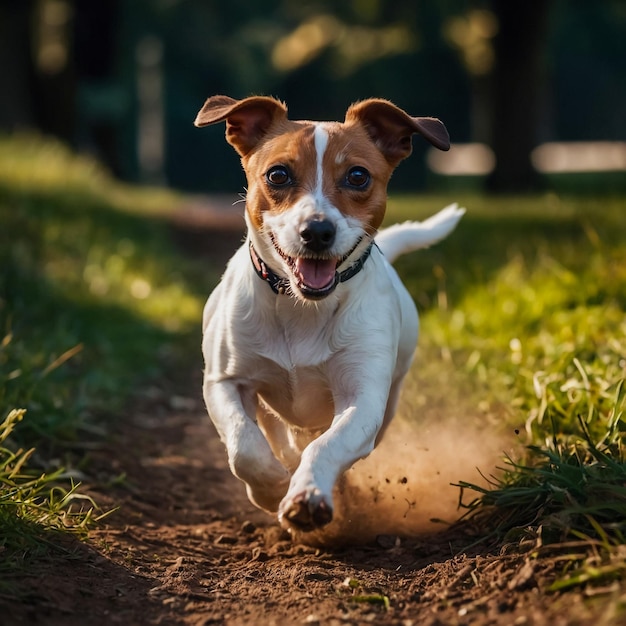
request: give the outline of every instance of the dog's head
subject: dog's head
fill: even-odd
[[[267,263],[289,280],[292,293],[305,299],[321,299],[334,290],[340,268],[353,264],[366,250],[383,219],[386,207],[388,181],[395,167],[412,152],[412,134],[418,133],[439,149],[447,150],[450,144],[445,125],[435,118],[413,117],[386,100],[370,99],[351,105],[343,122],[288,121],[286,105],[271,97],[251,97],[238,101],[225,96],[214,96],[206,101],[196,118],[195,125],[200,126],[226,121],[226,139],[241,156],[248,182],[246,206],[253,244]]]

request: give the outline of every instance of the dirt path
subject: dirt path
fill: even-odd
[[[122,417],[111,441],[92,452],[88,478],[91,492],[103,507],[121,507],[93,532],[86,544],[70,540],[14,580],[14,592],[0,596],[0,623],[7,626],[22,624],[51,626],[166,625],[368,624],[427,625],[576,625],[620,623],[603,605],[606,595],[601,595],[599,604],[581,594],[549,594],[544,590],[565,567],[558,554],[535,557],[534,545],[511,546],[503,550],[482,546],[466,548],[474,540],[458,530],[403,540],[395,535],[380,535],[365,545],[330,549],[310,547],[295,541],[279,528],[274,519],[254,509],[248,502],[242,485],[229,473],[223,448],[204,413],[197,383],[182,396],[160,389],[144,389],[138,406]]]
[[[582,596],[571,594],[562,597],[541,591],[562,566],[557,557],[535,559],[533,554],[513,546],[499,554],[486,549],[462,549],[471,539],[459,532],[409,539],[382,535],[368,545],[330,550],[296,544],[272,520],[247,504],[242,487],[228,472],[221,444],[194,400],[176,398],[173,403],[154,390],[149,409],[134,414],[110,444],[93,455],[97,481],[118,486],[92,490],[102,504],[120,506],[103,528],[93,531],[87,545],[69,541],[64,552],[47,556],[32,572],[16,580],[17,596],[0,598],[1,623],[57,626],[170,624],[174,625],[241,624],[396,624],[401,625],[510,624],[597,624],[597,614],[584,605]],[[173,410],[170,404],[188,406],[189,410]]]

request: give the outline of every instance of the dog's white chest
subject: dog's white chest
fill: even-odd
[[[289,370],[276,368],[273,379],[269,384],[261,386],[258,392],[264,403],[284,420],[296,427],[311,430],[327,429],[334,416],[334,405],[326,368],[322,367],[309,368],[300,367]]]
[[[329,365],[333,357],[333,324],[329,323],[314,326],[297,317],[290,318],[286,315],[277,333],[266,355],[272,362],[272,366],[265,370],[263,375],[268,377],[259,389],[259,393],[265,402],[284,419],[295,426],[310,429],[326,428],[332,422],[334,407],[329,376]]]
[[[314,369],[328,361],[333,354],[335,341],[334,336],[341,323],[338,307],[329,302],[325,302],[318,308],[304,307],[290,298],[282,298],[276,301],[275,315],[266,346],[268,356],[298,379],[302,377],[306,379],[305,371]]]

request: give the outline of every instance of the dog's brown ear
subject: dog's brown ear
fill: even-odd
[[[207,99],[194,122],[195,126],[201,127],[226,120],[226,139],[237,151],[242,156],[247,155],[258,143],[267,132],[271,125],[278,120],[286,118],[287,108],[283,103],[271,97],[259,96],[250,97],[242,100],[236,100],[227,96],[217,95]]]
[[[450,142],[447,130],[443,123],[438,119],[429,117],[413,117],[386,100],[380,99],[369,99],[352,105],[347,111],[345,121],[349,123],[359,122],[363,124],[371,138],[387,159],[394,166],[411,154],[412,148],[411,136],[415,133],[420,134],[435,147],[444,151],[450,149]]]

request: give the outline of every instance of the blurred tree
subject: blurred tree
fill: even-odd
[[[0,69],[2,73],[3,95],[0,107],[0,127],[11,129],[34,127],[70,142],[73,137],[74,125],[75,79],[73,62],[72,5],[69,0],[4,0],[0,5]]]
[[[111,77],[116,69],[114,62],[116,57],[114,33],[117,23],[117,0],[1,0],[0,5],[0,71],[2,75],[3,95],[0,101],[0,128],[11,130],[35,128],[43,133],[52,135],[71,145],[87,147],[116,173],[120,173],[117,163],[120,154],[115,141],[115,127],[104,120],[96,111],[101,100],[90,86]],[[85,112],[91,117],[85,120]]]
[[[545,114],[550,124],[551,135],[547,139],[578,140],[588,141],[599,140],[615,140],[626,141],[626,25],[626,2],[622,0],[605,0],[601,2],[589,2],[585,0],[559,0],[557,6],[560,10],[554,12],[548,45],[551,71]]]
[[[537,133],[539,114],[540,96],[545,76],[543,70],[548,20],[551,4],[550,0],[526,0],[522,2],[507,0],[492,0],[491,7],[499,24],[494,40],[494,65],[491,81],[491,144],[496,157],[496,166],[488,181],[488,187],[493,191],[524,191],[533,188],[537,181],[537,174],[530,163],[530,155],[538,140]]]
[[[34,83],[31,22],[33,9],[35,4],[34,0],[13,0],[0,3],[0,80],[3,87],[3,94],[0,100],[0,128],[7,130],[36,125],[31,93]]]
[[[120,176],[124,173],[121,163],[119,132],[120,128],[120,120],[128,110],[127,98],[120,91],[117,78],[119,53],[118,48],[119,4],[118,0],[74,0],[73,13],[73,37],[74,65],[77,84],[77,112],[73,137],[81,149],[89,151],[106,164],[113,173]]]

